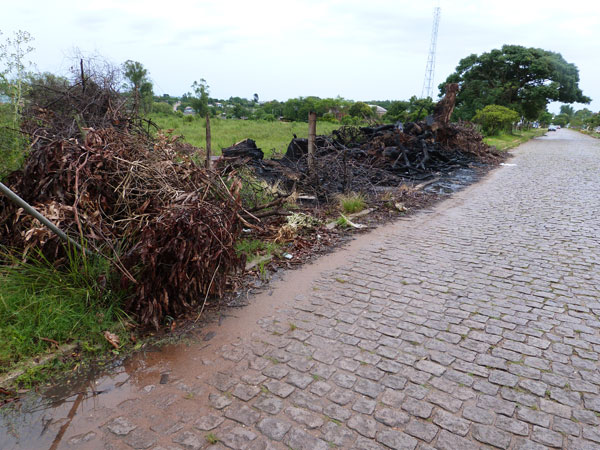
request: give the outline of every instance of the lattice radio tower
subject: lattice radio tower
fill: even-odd
[[[422,91],[421,98],[433,97],[433,86],[435,65],[436,49],[438,30],[439,25],[441,8],[438,6],[434,8],[432,33],[431,36],[431,40],[424,81]]]

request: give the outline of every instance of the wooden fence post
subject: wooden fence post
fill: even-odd
[[[307,157],[309,174],[311,176],[315,176],[314,159],[315,144],[316,132],[316,122],[317,118],[316,113],[311,111],[308,116],[308,123],[309,127],[308,136],[308,153]]]
[[[210,120],[210,116],[208,112],[206,115],[206,162],[205,166],[207,170],[211,170],[211,135]]]

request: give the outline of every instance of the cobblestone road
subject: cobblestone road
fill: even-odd
[[[161,392],[159,385],[146,396],[154,407],[141,411],[139,405],[123,406],[99,430],[70,439],[67,449],[89,440],[91,447],[122,448],[185,449],[215,448],[284,449],[455,449],[489,448],[540,449],[545,448],[600,449],[600,159],[600,142],[563,130],[523,146],[511,162],[480,184],[462,192],[450,207],[441,206],[405,221],[393,233],[356,253],[346,264],[316,281],[309,293],[261,320],[251,338],[221,347],[215,360],[204,362],[220,369],[205,380],[199,374],[196,387],[181,383]],[[139,425],[143,415],[151,425]]]

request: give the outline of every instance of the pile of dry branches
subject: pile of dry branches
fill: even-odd
[[[231,274],[244,266],[244,260],[235,253],[234,246],[244,222],[239,194],[240,182],[233,177],[226,179],[195,164],[189,156],[189,148],[182,146],[177,139],[167,135],[152,136],[142,127],[142,123],[124,110],[123,103],[116,91],[90,77],[68,85],[35,87],[25,115],[22,131],[30,136],[32,145],[22,170],[10,174],[7,183],[9,187],[62,229],[92,250],[111,259],[121,276],[121,283],[131,287],[133,293],[128,306],[143,322],[158,327],[165,315],[177,316],[192,303],[203,300],[209,294],[222,292]],[[27,252],[31,248],[39,248],[51,261],[60,261],[65,251],[63,243],[47,229],[0,195],[0,244]]]

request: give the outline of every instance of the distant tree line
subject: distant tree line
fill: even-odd
[[[258,95],[254,94],[252,99],[237,97],[231,97],[227,99],[207,98],[206,105],[209,113],[213,116],[237,119],[247,119],[273,121],[277,120],[306,122],[308,118],[308,113],[312,111],[316,112],[318,120],[343,124],[358,124],[380,122],[386,123],[403,122],[421,120],[431,113],[435,104],[431,98],[420,99],[415,96],[406,101],[382,100],[374,100],[365,102],[348,100],[341,97],[331,98],[322,98],[314,96],[292,98],[285,101],[274,100],[263,102],[258,102]],[[154,111],[164,113],[180,113],[190,106],[199,116],[198,108],[194,106],[194,97],[190,92],[179,97],[163,96],[154,98]],[[385,114],[379,115],[376,111],[377,106],[388,110]],[[173,112],[173,106],[179,101],[177,112]]]

